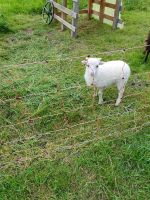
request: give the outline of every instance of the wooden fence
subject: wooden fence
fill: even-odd
[[[105,23],[105,20],[108,20],[112,22],[112,25],[113,29],[117,28],[119,21],[119,17],[122,5],[121,7],[122,0],[88,0],[88,8],[79,11],[79,0],[73,0],[73,6],[72,10],[67,8],[67,0],[63,0],[62,3],[63,4],[60,4],[55,1],[53,1],[54,9],[55,11],[54,15],[54,19],[58,20],[61,24],[61,30],[65,30],[67,26],[71,31],[71,36],[73,37],[77,37],[78,24],[77,26],[79,14],[88,14],[88,15],[89,20],[92,16],[96,17],[95,16],[99,19],[101,23]],[[70,24],[67,20],[67,15],[68,15],[71,17],[72,21]],[[107,9],[111,9],[113,13],[113,15],[109,14],[109,11],[107,14]],[[56,11],[57,9],[57,13]]]

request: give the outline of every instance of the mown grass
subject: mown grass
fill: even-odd
[[[81,55],[93,54],[100,52],[143,45],[149,29],[149,19],[150,15],[148,11],[133,10],[124,12],[123,16],[125,23],[125,29],[113,31],[106,25],[102,25],[96,20],[88,21],[86,17],[80,17],[79,24],[79,35],[78,39],[71,39],[69,30],[60,33],[60,25],[56,22],[48,26],[43,23],[41,16],[22,11],[13,14],[13,10],[7,10],[11,16],[8,20],[13,32],[0,36],[0,66],[1,74],[0,97],[0,119],[1,133],[1,195],[1,199],[100,199],[150,199],[149,182],[149,125],[142,131],[142,124],[149,122],[150,82],[149,63],[143,65],[143,48],[123,53],[115,53],[108,55],[100,55],[104,60],[123,59],[131,65],[132,75],[126,89],[126,97],[118,108],[114,108],[114,101],[117,95],[116,89],[112,87],[106,91],[104,97],[109,102],[101,106],[97,105],[98,98],[93,99],[93,90],[86,88],[83,78],[84,68],[81,64]],[[48,60],[48,63],[26,64],[22,66],[15,64],[27,63]],[[93,120],[96,122],[89,122],[85,125],[75,125]],[[54,131],[68,127],[67,130]],[[66,89],[77,86],[78,88]],[[14,99],[9,101],[10,97]]]
[[[80,154],[77,152],[74,158],[69,161],[67,160],[63,162],[60,159],[54,162],[46,161],[42,161],[36,162],[23,171],[18,175],[13,177],[9,176],[3,180],[1,184],[2,193],[2,199],[70,199],[121,199],[129,199],[144,200],[150,198],[149,177],[150,176],[149,161],[150,152],[149,151],[149,140],[150,142],[149,134],[150,128],[136,135],[120,138],[110,141],[105,141],[99,142],[84,152]]]

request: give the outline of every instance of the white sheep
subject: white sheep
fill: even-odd
[[[113,84],[116,84],[118,91],[118,97],[116,101],[115,106],[118,106],[120,103],[123,97],[124,89],[125,91],[125,86],[130,76],[130,72],[131,73],[129,65],[123,61],[118,61],[120,60],[115,61],[101,62],[101,58],[91,58],[87,57],[82,63],[86,65],[86,68],[84,76],[87,86],[93,86],[98,89],[99,89],[98,96],[99,94],[99,104],[102,104],[103,102],[103,93],[104,89]]]

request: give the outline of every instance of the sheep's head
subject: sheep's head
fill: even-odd
[[[83,63],[86,67],[85,73],[84,77],[87,84],[87,86],[91,86],[93,83],[95,74],[96,74],[97,69],[99,66],[101,62],[101,58],[94,58],[86,57],[85,60],[82,61],[82,65]]]
[[[81,63],[85,65],[87,70],[88,70],[91,75],[91,76],[95,76],[94,75],[101,62],[101,58],[94,58],[86,57],[85,60],[81,61],[83,62]]]

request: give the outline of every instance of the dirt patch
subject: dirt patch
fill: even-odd
[[[29,28],[24,31],[28,36],[34,35],[33,34],[33,29]]]

